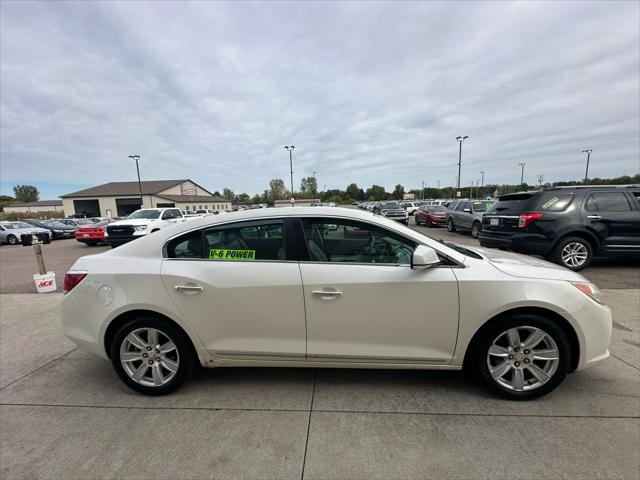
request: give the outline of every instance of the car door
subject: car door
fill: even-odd
[[[450,266],[437,267],[426,270],[413,270],[410,266],[412,254],[416,246],[414,241],[391,230],[369,223],[347,219],[326,217],[302,217],[299,224],[304,243],[300,266],[304,288],[307,334],[307,358],[331,361],[359,361],[445,364],[452,358],[458,329],[458,292],[456,279]]]
[[[221,357],[238,358],[245,356],[281,359],[296,357],[304,358],[306,351],[304,303],[301,276],[297,261],[293,259],[289,235],[285,233],[285,219],[265,219],[230,223],[194,231],[179,236],[166,243],[162,266],[162,277],[167,292],[176,306],[197,332],[209,351]]]
[[[584,208],[582,215],[586,225],[590,226],[596,233],[599,238],[604,249],[609,253],[640,252],[640,212],[634,202],[633,198],[627,196],[624,191],[594,191],[588,195],[584,203]]]

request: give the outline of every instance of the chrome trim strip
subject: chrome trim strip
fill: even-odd
[[[307,360],[338,361],[365,362],[368,363],[385,362],[408,363],[431,363],[444,364],[450,361],[445,359],[428,358],[406,357],[384,356],[369,357],[353,355],[338,355],[340,356],[333,355],[315,354],[313,355],[307,355]]]

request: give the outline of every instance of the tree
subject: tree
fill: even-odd
[[[225,188],[224,187],[222,196],[226,199],[232,202],[233,202],[236,200],[236,196],[234,192],[230,189],[229,188]]]
[[[34,186],[30,185],[17,185],[13,187],[16,200],[20,202],[31,202],[39,200],[39,193],[38,189]]]
[[[387,193],[383,186],[376,185],[372,185],[366,192],[366,198],[370,200],[376,201],[385,200],[387,199]]]
[[[237,203],[243,205],[247,204],[249,203],[251,199],[249,195],[246,193],[242,193],[238,195],[237,194],[236,201]]]
[[[317,181],[315,177],[311,176],[312,177],[306,177],[302,179],[301,184],[301,191],[304,195],[304,193],[309,193],[313,195],[316,195],[317,191]]]
[[[392,193],[392,198],[398,200],[404,199],[403,198],[405,191],[403,186],[399,184],[398,183],[395,187],[394,191]]]
[[[284,181],[281,179],[272,179],[269,184],[270,188],[268,192],[268,197],[272,202],[276,200],[284,199],[286,195],[286,190]]]
[[[364,191],[360,188],[358,187],[356,183],[352,183],[347,187],[346,192],[347,197],[348,197],[354,200],[364,200],[365,196]]]
[[[220,192],[216,190],[213,194],[215,196],[221,197],[222,196]]]

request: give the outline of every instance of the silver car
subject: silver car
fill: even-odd
[[[482,216],[491,206],[494,202],[485,200],[459,200],[448,206],[449,210],[447,216],[447,228],[449,232],[453,232],[457,229],[466,230],[470,230],[473,238],[477,238],[482,229]]]
[[[11,245],[15,245],[21,243],[21,235],[27,234],[38,233],[42,234],[47,233],[50,239],[52,235],[51,231],[43,228],[37,227],[21,221],[5,221],[0,223],[0,243],[7,243]]]

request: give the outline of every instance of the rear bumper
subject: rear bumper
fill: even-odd
[[[478,237],[481,246],[485,247],[509,250],[519,253],[538,255],[545,256],[550,253],[553,243],[549,239],[542,235],[531,234],[527,233],[519,234],[501,234],[489,232],[483,230]]]

